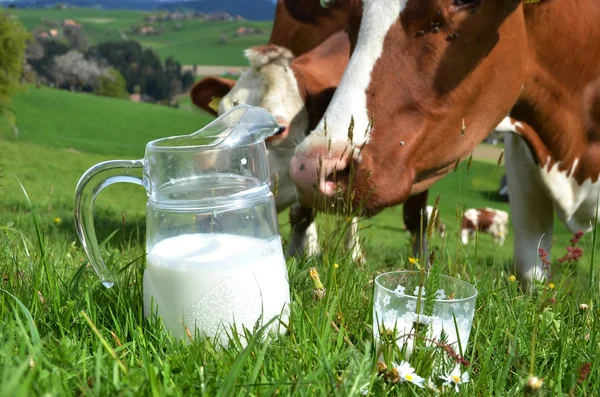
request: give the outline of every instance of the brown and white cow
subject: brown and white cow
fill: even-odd
[[[301,201],[307,205],[336,204],[331,198],[336,190],[347,190],[351,183],[355,200],[370,214],[403,202],[409,197],[423,191],[452,169],[456,162],[465,158],[508,113],[514,120],[506,137],[506,167],[515,245],[515,262],[518,275],[525,284],[547,276],[537,257],[538,247],[550,250],[554,210],[571,231],[591,230],[596,213],[600,170],[600,45],[600,0],[581,0],[576,3],[546,0],[526,4],[517,0],[335,0],[333,7],[347,10],[351,16],[349,32],[353,50],[347,69],[322,121],[298,148],[292,161],[291,170]],[[291,15],[300,19],[310,5],[313,16],[320,14],[315,0],[285,0]],[[348,127],[352,116],[354,128],[349,140]],[[350,165],[355,169],[351,182],[347,170]],[[316,177],[319,162],[324,172]],[[325,136],[325,118],[329,129]]]
[[[504,244],[505,238],[508,231],[508,225],[509,215],[506,211],[485,207],[487,208],[472,208],[465,211],[462,218],[461,229],[461,240],[464,245],[468,245],[469,237],[477,232],[480,232],[492,235],[495,243],[501,246]]]
[[[302,207],[297,201],[295,189],[289,173],[289,164],[296,147],[321,118],[342,76],[350,55],[350,47],[347,33],[339,31],[312,50],[296,58],[285,48],[273,45],[253,47],[244,52],[251,66],[240,78],[237,83],[211,77],[197,83],[191,91],[192,101],[201,108],[210,109],[208,102],[216,96],[225,94],[219,102],[218,115],[232,108],[236,102],[262,107],[271,113],[280,123],[280,133],[267,140],[268,158],[272,176],[278,175],[278,190],[276,201],[278,211],[283,211],[291,205],[290,218],[292,226],[292,237],[287,253],[291,256],[302,250],[311,256],[319,251],[313,210]],[[427,202],[427,191],[406,201],[404,208],[404,221],[412,235],[417,235],[420,229],[421,213]],[[363,259],[358,232],[358,218],[354,217],[345,233],[345,246],[352,254],[353,259],[359,261]],[[413,245],[413,255],[418,255],[421,242],[416,239]],[[427,224],[428,216],[424,214],[422,223]],[[423,241],[423,251],[428,245]]]

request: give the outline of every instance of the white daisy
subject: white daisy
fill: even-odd
[[[388,295],[387,295],[383,298],[383,302],[385,306],[388,306],[391,300],[391,297]]]
[[[456,366],[449,375],[444,375],[440,377],[446,381],[443,385],[453,385],[456,392],[460,391],[458,386],[469,382],[469,375],[466,371],[461,374],[459,366]]]
[[[405,317],[405,322],[412,324],[416,322],[420,323],[418,324],[428,325],[432,323],[434,318],[433,316],[428,316],[423,314],[417,315],[417,313],[409,312],[404,315]]]
[[[415,369],[411,367],[407,361],[403,361],[399,364],[393,363],[394,368],[398,371],[400,378],[400,382],[406,382],[411,383],[421,388],[423,388],[424,379],[415,373]]]
[[[398,294],[402,294],[403,295],[405,291],[405,287],[401,285],[398,285],[394,291],[394,292]]]
[[[426,388],[434,392],[436,395],[440,393],[440,390],[430,378],[425,384]]]

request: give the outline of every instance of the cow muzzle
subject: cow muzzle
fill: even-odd
[[[290,176],[295,184],[299,200],[303,205],[319,209],[337,207],[347,199],[346,195],[352,175],[352,169],[354,166],[354,162],[349,152],[345,151],[338,155],[328,154],[317,154],[309,153],[308,155],[300,153],[293,156],[290,162]]]

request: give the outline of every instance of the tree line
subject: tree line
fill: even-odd
[[[82,27],[65,25],[61,32],[54,31],[54,36],[50,36],[41,30],[34,31],[28,42],[24,62],[23,79],[39,84],[77,91],[84,91],[112,97],[126,97],[134,93],[139,94],[145,102],[172,103],[175,96],[187,91],[194,84],[194,75],[189,71],[183,72],[181,64],[170,57],[163,62],[152,49],[143,48],[138,42],[129,40],[101,43],[89,46]]]

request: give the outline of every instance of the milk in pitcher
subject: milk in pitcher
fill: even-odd
[[[262,314],[262,325],[277,316],[284,322],[288,320],[290,300],[286,267],[280,237],[268,240],[229,234],[186,234],[162,240],[152,247],[147,257],[144,279],[144,314],[149,316],[151,309],[162,317],[163,324],[178,338],[183,338],[185,334],[182,322],[194,336],[194,327],[203,334],[226,344],[234,321],[238,331],[242,333],[242,326],[252,330]],[[280,326],[276,319],[271,325],[272,330]]]

